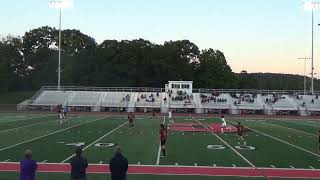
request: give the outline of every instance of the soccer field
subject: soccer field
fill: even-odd
[[[33,153],[33,158],[40,163],[38,179],[68,179],[68,161],[72,156],[76,146],[83,146],[84,154],[92,165],[88,170],[90,179],[106,179],[107,165],[114,152],[114,147],[100,146],[104,143],[120,144],[123,149],[124,155],[128,158],[130,166],[128,179],[163,179],[173,180],[182,178],[187,180],[225,179],[264,179],[268,177],[283,178],[299,178],[303,179],[320,177],[320,157],[318,153],[318,139],[317,132],[320,127],[320,121],[310,120],[288,120],[284,119],[270,120],[253,120],[226,118],[228,126],[233,127],[239,120],[247,129],[244,137],[247,143],[248,148],[238,147],[236,133],[226,133],[222,134],[211,127],[219,126],[220,118],[175,117],[171,121],[163,117],[156,118],[137,116],[134,128],[128,127],[126,116],[95,116],[75,115],[68,117],[68,122],[61,126],[55,115],[15,114],[0,114],[0,168],[0,179],[17,179],[18,163],[23,157],[25,149],[31,149]],[[168,123],[169,131],[167,145],[167,157],[160,159],[159,146],[159,125],[163,122]],[[214,145],[218,148],[208,148],[208,145]]]

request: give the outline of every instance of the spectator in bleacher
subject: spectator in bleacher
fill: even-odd
[[[31,150],[27,150],[25,153],[25,159],[23,159],[20,163],[20,180],[35,180],[35,176],[37,168],[37,164],[35,160],[32,160],[32,152]]]
[[[117,146],[115,150],[115,154],[113,158],[111,160],[109,164],[109,168],[111,173],[111,179],[114,180],[126,180],[126,176],[128,168],[128,160],[122,155],[122,151],[120,147],[121,146]]]
[[[88,167],[88,163],[86,158],[84,157],[82,157],[82,150],[79,146],[79,148],[77,148],[75,152],[75,156],[70,160],[71,170],[71,180],[85,180],[87,179],[86,172],[86,168]]]

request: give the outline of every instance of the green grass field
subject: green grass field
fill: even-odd
[[[113,155],[114,149],[110,147],[96,147],[96,143],[112,143],[121,145],[125,156],[129,159],[129,164],[142,165],[167,165],[190,166],[245,167],[262,167],[316,169],[320,168],[320,158],[318,150],[319,146],[317,132],[320,127],[320,122],[309,120],[261,120],[227,119],[228,126],[241,121],[248,129],[244,136],[248,145],[255,147],[255,150],[249,150],[237,149],[237,137],[235,133],[216,134],[209,132],[169,132],[167,144],[167,157],[159,159],[159,126],[165,118],[161,117],[154,119],[147,117],[137,117],[134,128],[128,128],[126,116],[94,116],[76,115],[68,117],[68,123],[61,126],[55,115],[16,114],[0,114],[0,161],[7,162],[19,162],[23,157],[23,152],[27,149],[33,150],[33,158],[39,162],[54,163],[68,162],[76,147],[66,144],[84,142],[84,154],[88,159],[89,163],[108,164],[109,160]],[[174,123],[196,123],[200,124],[213,123],[220,123],[220,119],[214,119],[177,117],[173,119]],[[38,179],[68,179],[68,174],[38,173]],[[163,179],[164,176],[157,175],[129,175],[129,180],[142,179]],[[245,178],[225,177],[221,178],[217,177],[183,176],[183,179],[190,180],[197,179],[201,180],[212,179],[243,179]],[[17,179],[17,174],[12,172],[0,172],[0,179]],[[225,149],[219,150],[207,149],[207,145],[224,145]],[[105,179],[108,175],[90,174],[91,179]],[[167,180],[181,179],[181,176],[165,176]],[[264,179],[262,178],[248,178],[252,179]]]

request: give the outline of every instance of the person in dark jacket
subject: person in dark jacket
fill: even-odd
[[[88,166],[88,164],[87,159],[81,156],[82,152],[82,150],[81,148],[77,148],[76,151],[76,155],[70,160],[71,170],[71,180],[85,180],[87,179],[86,174],[86,169]]]
[[[31,150],[27,150],[25,153],[25,159],[23,159],[20,163],[20,180],[35,180],[35,176],[37,168],[37,164],[35,160],[32,160],[32,152]]]
[[[128,161],[122,154],[121,149],[118,145],[116,148],[114,157],[111,160],[109,164],[109,166],[111,174],[111,179],[114,180],[126,180],[126,176],[128,168]]]

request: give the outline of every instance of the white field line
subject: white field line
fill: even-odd
[[[160,163],[161,149],[161,141],[159,144],[159,147],[157,156],[156,165],[159,165]],[[163,124],[165,124],[165,120],[166,122],[165,115],[163,119]]]
[[[2,130],[1,129],[0,133],[5,132],[13,131],[16,130],[28,127],[31,127],[36,125],[48,123],[52,122],[56,122],[52,120],[49,121],[41,122],[28,125],[18,127],[10,129]]]
[[[241,154],[230,145],[225,141],[217,135],[215,133],[211,132],[214,136],[215,136],[222,142],[232,150],[240,157],[251,166],[255,168],[256,166],[247,159]],[[192,117],[197,123],[203,126],[203,124],[199,121],[195,119]],[[209,128],[205,126],[207,129]]]
[[[314,134],[306,132],[292,128],[290,128],[282,125],[267,123],[269,122],[260,122],[266,124],[273,126],[279,127],[294,131],[309,135],[315,136],[318,137],[316,134]]]
[[[298,149],[313,155],[319,157],[320,157],[320,155],[319,155],[315,153],[300,147],[285,141],[270,135],[257,130],[252,128],[250,128],[247,126],[245,127],[255,132],[270,138],[283,143]],[[237,124],[231,121],[228,121],[232,123],[233,124]]]
[[[101,140],[104,138],[117,130],[128,123],[129,122],[125,122],[123,123],[117,127],[105,134],[91,143],[82,149],[84,151]],[[74,154],[72,154],[72,155],[60,162],[63,163],[64,163],[76,155]]]
[[[34,119],[42,118],[54,116],[52,115],[49,115],[45,116],[33,117],[25,119],[21,119],[10,121],[3,121],[1,122],[0,120],[0,124],[3,123],[8,123],[20,121],[24,121]]]
[[[305,123],[301,123],[298,121],[299,122],[293,121],[289,121],[279,120],[283,122],[288,122],[298,125],[303,125],[315,128],[320,128],[320,126],[317,124],[312,123],[312,124]],[[319,123],[319,121],[314,121],[315,123]]]
[[[91,123],[105,118],[106,117],[104,117],[94,120],[84,123],[83,123],[76,125],[63,129],[50,133],[34,138],[29,140],[18,143],[4,148],[0,149],[0,152],[5,150],[8,149],[18,146],[22,144],[23,144],[37,140],[48,136],[62,132],[76,127]]]

